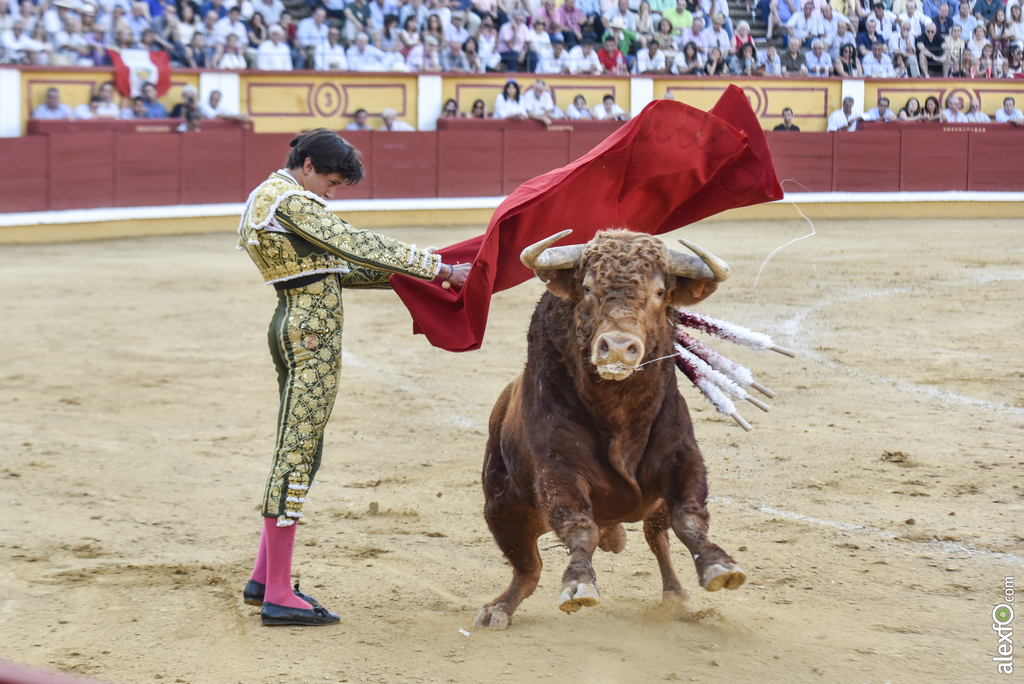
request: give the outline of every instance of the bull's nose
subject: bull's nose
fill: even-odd
[[[595,361],[597,365],[603,365],[619,363],[628,366],[637,366],[644,356],[645,348],[641,339],[636,336],[626,333],[614,332],[600,335],[595,343]]]

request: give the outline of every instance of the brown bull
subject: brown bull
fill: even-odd
[[[710,295],[730,273],[727,264],[685,241],[700,258],[670,249],[648,235],[618,230],[601,232],[585,246],[551,247],[567,230],[525,250],[521,259],[548,286],[529,325],[525,372],[504,389],[492,412],[483,470],[486,521],[496,541],[513,568],[513,579],[507,590],[480,610],[475,624],[504,630],[519,604],[535,590],[543,567],[536,540],[550,530],[569,548],[570,562],[564,573],[559,608],[569,613],[600,602],[592,558],[595,548],[620,553],[627,540],[621,523],[643,521],[644,535],[660,566],[664,598],[687,598],[670,561],[668,529],[672,529],[692,554],[701,586],[711,591],[741,587],[747,575],[726,552],[709,540],[706,472],[685,401],[678,391],[673,355],[674,306],[695,304]]]

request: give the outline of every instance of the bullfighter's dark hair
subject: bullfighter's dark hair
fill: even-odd
[[[286,162],[286,168],[301,168],[307,158],[311,161],[315,172],[322,175],[338,173],[348,185],[354,185],[362,180],[365,174],[360,152],[335,132],[326,128],[317,128],[301,134],[290,142],[292,149]]]

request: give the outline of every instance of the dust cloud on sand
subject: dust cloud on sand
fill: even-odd
[[[0,248],[0,641],[0,657],[117,682],[265,683],[290,682],[526,682],[535,680],[605,682],[997,682],[991,614],[1008,576],[1024,579],[1024,341],[1024,233],[1010,221],[817,222],[817,236],[795,243],[776,255],[750,293],[764,255],[808,229],[796,216],[793,222],[697,225],[679,233],[730,261],[734,275],[699,311],[760,330],[801,354],[798,360],[716,344],[778,394],[770,414],[742,407],[755,429],[747,434],[684,386],[710,473],[712,537],[740,560],[751,580],[738,591],[703,592],[682,543],[672,542],[677,571],[692,597],[690,611],[661,606],[658,572],[638,524],[629,524],[626,552],[594,556],[603,603],[570,616],[556,609],[566,552],[550,534],[540,539],[545,568],[538,592],[524,602],[507,632],[470,629],[478,608],[503,590],[511,575],[485,527],[479,478],[489,411],[500,390],[523,367],[527,321],[543,288],[536,280],[495,297],[483,350],[451,355],[412,335],[410,318],[392,292],[352,292],[347,295],[343,385],[327,435],[324,463],[298,532],[295,568],[303,589],[342,615],[341,625],[317,629],[261,628],[257,610],[240,601],[261,528],[257,507],[269,465],[277,407],[276,384],[264,336],[276,299],[228,234]],[[449,244],[477,231],[401,228],[386,232],[422,244]]]

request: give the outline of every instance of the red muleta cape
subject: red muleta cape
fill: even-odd
[[[587,243],[599,230],[621,226],[655,235],[671,231],[726,210],[783,198],[763,131],[742,90],[731,84],[709,113],[675,101],[657,100],[578,161],[523,183],[496,209],[485,234],[440,250],[446,263],[472,262],[473,267],[465,285],[460,291],[442,289],[439,284],[397,275],[389,281],[414,318],[414,333],[425,334],[432,345],[454,352],[476,350],[482,345],[491,295],[529,280],[535,274],[520,263],[520,253],[525,247],[566,228],[574,229],[563,244]]]

